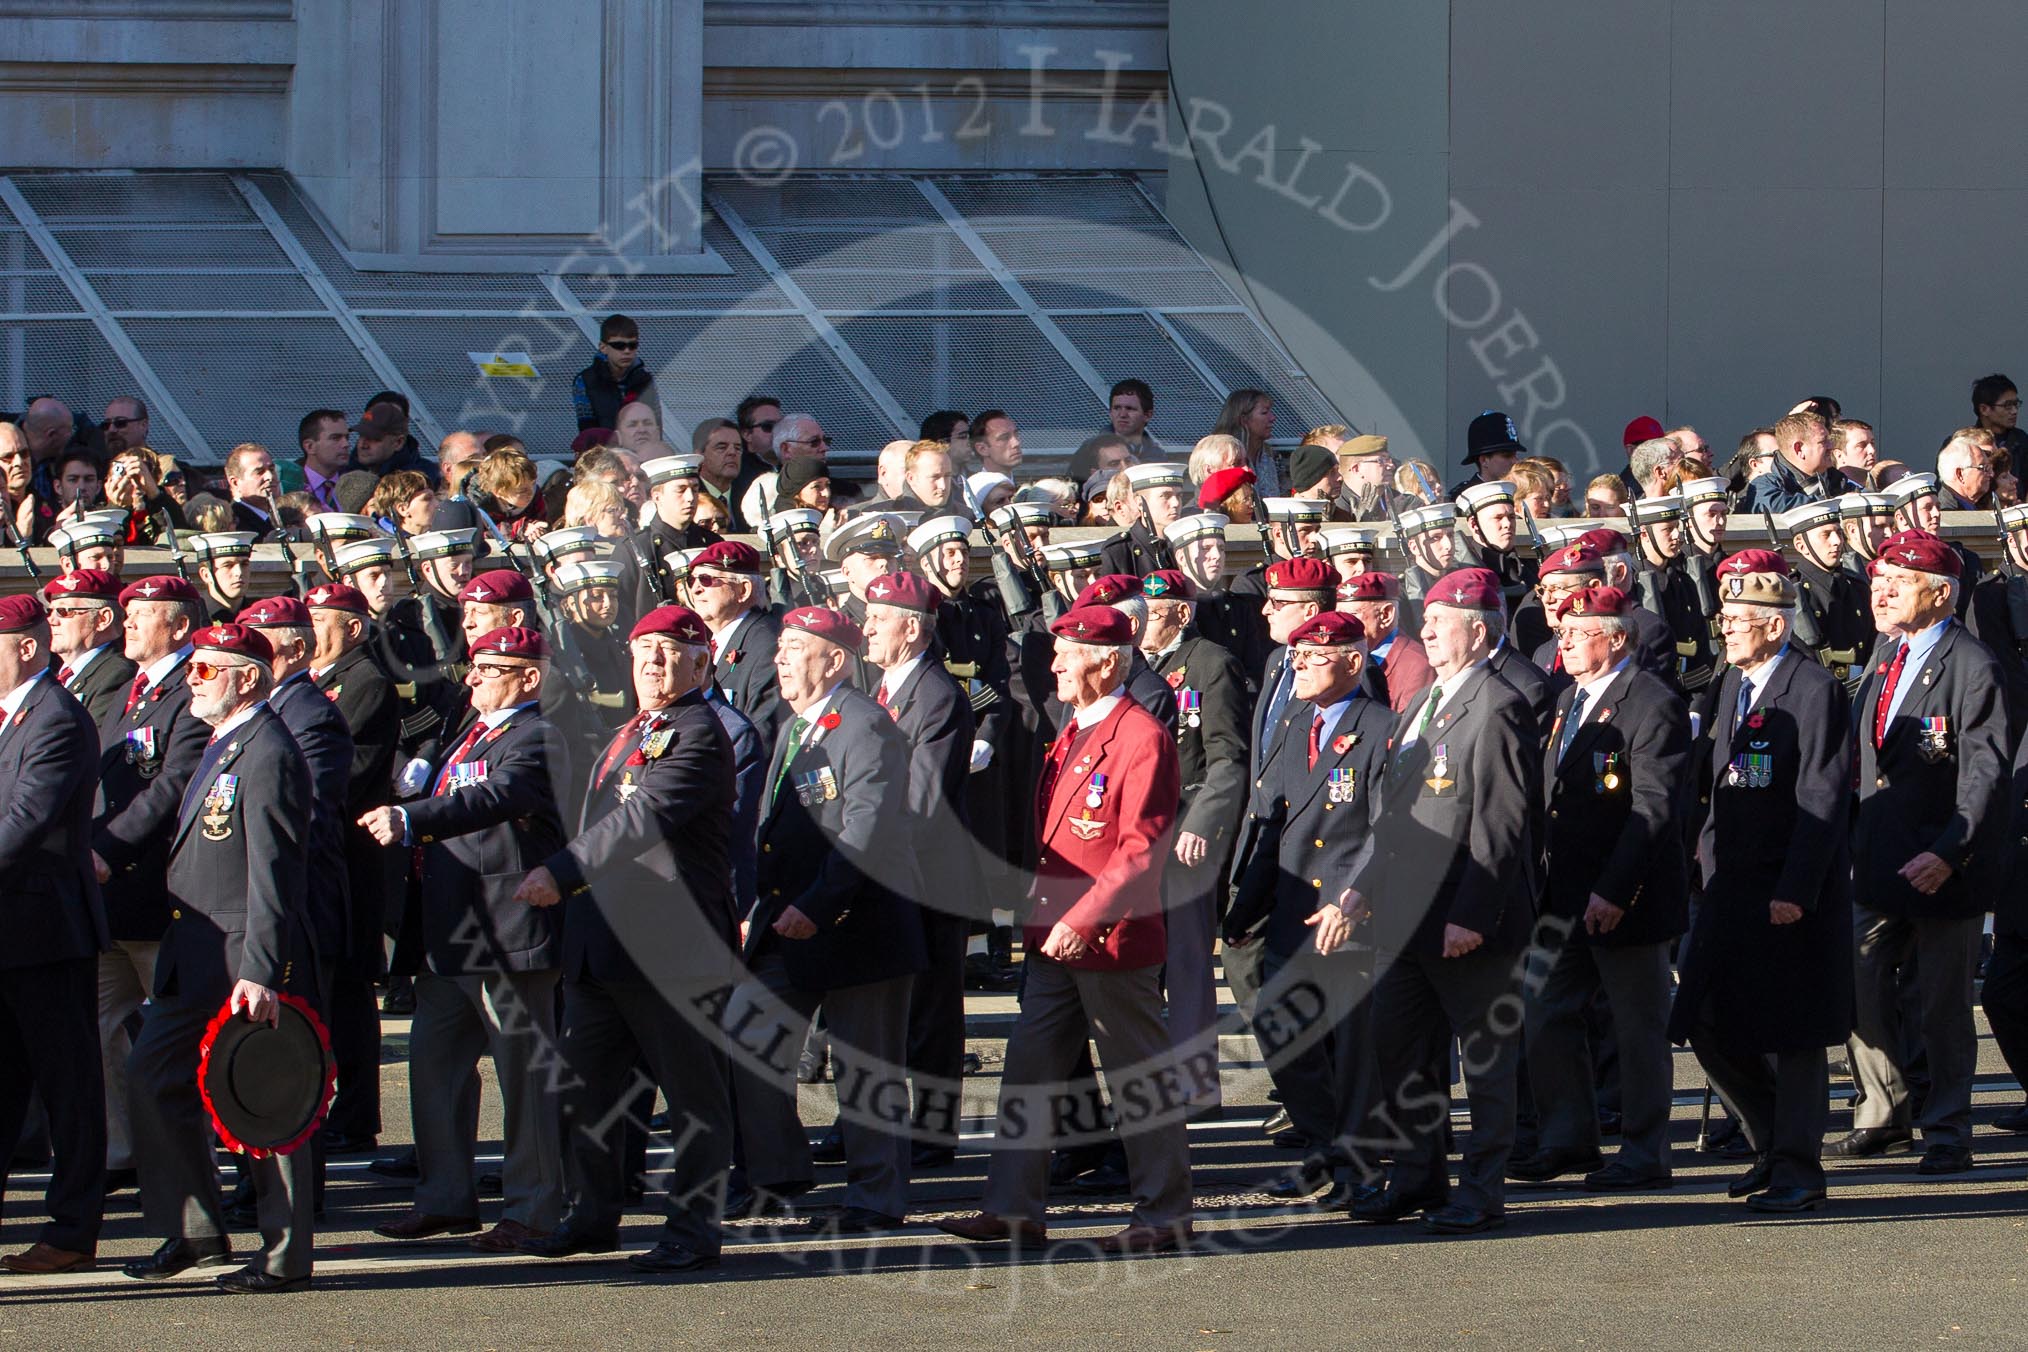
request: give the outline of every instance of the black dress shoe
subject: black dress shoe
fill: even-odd
[[[1618,1192],[1660,1190],[1673,1188],[1673,1176],[1664,1172],[1639,1170],[1616,1160],[1585,1175],[1582,1186],[1585,1190],[1595,1192]]]
[[[957,1152],[954,1146],[946,1146],[918,1143],[911,1150],[911,1168],[916,1170],[941,1168],[952,1165],[955,1161]]]
[[[1994,1121],[1995,1128],[2002,1131],[2016,1133],[2028,1133],[2028,1104],[1999,1115]]]
[[[1103,1144],[1058,1149],[1052,1155],[1048,1177],[1050,1185],[1056,1187],[1067,1186],[1078,1177],[1096,1167],[1104,1161],[1106,1150]]]
[[[1744,1132],[1740,1131],[1718,1146],[1715,1152],[1720,1158],[1738,1160],[1751,1159],[1756,1157],[1757,1152]]]
[[[233,1261],[229,1242],[220,1238],[206,1241],[168,1240],[147,1258],[126,1264],[122,1270],[125,1275],[136,1280],[157,1281],[165,1280],[193,1268],[222,1266]]]
[[[1602,1110],[1597,1115],[1600,1134],[1608,1137],[1621,1135],[1623,1127],[1623,1116],[1620,1112],[1609,1110]]]
[[[1505,1214],[1453,1203],[1426,1212],[1422,1218],[1423,1228],[1430,1233],[1446,1235],[1459,1235],[1488,1231],[1505,1225]]]
[[[1292,1118],[1286,1109],[1278,1109],[1263,1122],[1261,1128],[1263,1135],[1272,1138],[1292,1127]]]
[[[294,1277],[285,1277],[267,1272],[255,1265],[218,1276],[216,1283],[221,1292],[228,1294],[244,1294],[269,1295],[307,1289],[312,1285],[312,1276],[308,1272]]]
[[[1095,1168],[1077,1177],[1071,1184],[1073,1191],[1086,1196],[1112,1196],[1126,1193],[1130,1186],[1130,1181],[1123,1161],[1114,1160],[1109,1158]]]
[[[1927,1148],[1917,1167],[1917,1173],[1924,1175],[1945,1175],[1967,1172],[1973,1168],[1972,1154],[1968,1148],[1956,1146],[1938,1145]]]
[[[1750,1169],[1733,1179],[1728,1186],[1728,1195],[1733,1198],[1742,1198],[1767,1190],[1771,1185],[1772,1163],[1770,1158],[1763,1156],[1758,1158]]]
[[[1350,1211],[1360,1193],[1368,1190],[1368,1186],[1339,1181],[1334,1181],[1326,1191],[1311,1199],[1309,1205],[1318,1211]]]
[[[1736,1119],[1725,1117],[1710,1125],[1700,1137],[1696,1147],[1699,1153],[1722,1154],[1725,1146],[1732,1142],[1744,1139],[1744,1134]]]
[[[983,1074],[983,1061],[977,1053],[965,1052],[961,1060],[961,1077],[975,1077]]]
[[[1822,1153],[1825,1158],[1864,1158],[1913,1152],[1913,1135],[1908,1127],[1869,1127],[1857,1129],[1823,1147]]]
[[[701,1254],[682,1244],[672,1241],[665,1241],[648,1250],[630,1256],[627,1263],[636,1270],[653,1273],[674,1273],[719,1266],[720,1256]]]
[[[1597,1150],[1543,1149],[1528,1157],[1511,1161],[1506,1168],[1506,1178],[1528,1182],[1545,1182],[1569,1173],[1587,1174],[1603,1169],[1604,1160]]]
[[[224,1208],[223,1217],[230,1226],[241,1229],[256,1229],[259,1225],[257,1204],[253,1199],[230,1201]]]
[[[1410,1196],[1390,1185],[1360,1192],[1353,1200],[1351,1214],[1355,1219],[1377,1223],[1392,1223],[1400,1221],[1415,1213],[1444,1208],[1448,1205],[1447,1195],[1435,1192]]]
[[[380,1008],[383,1013],[400,1016],[414,1015],[415,1009],[415,992],[412,978],[398,978],[391,982],[386,994],[382,998]]]
[[[559,1258],[582,1254],[609,1253],[618,1249],[617,1235],[594,1236],[562,1227],[548,1235],[531,1237],[517,1245],[517,1251],[534,1256],[548,1258]]]
[[[138,1174],[134,1168],[110,1169],[105,1174],[103,1193],[107,1198],[120,1191],[136,1187],[138,1183]]]
[[[843,1235],[881,1233],[902,1228],[906,1223],[904,1219],[860,1207],[848,1206],[831,1215],[815,1216],[810,1219],[809,1230],[815,1235]]]
[[[1270,1143],[1276,1150],[1305,1151],[1311,1150],[1316,1144],[1304,1131],[1291,1127],[1270,1136]]]
[[[479,1174],[476,1183],[476,1191],[483,1196],[502,1196],[504,1189],[504,1178],[502,1173],[497,1171],[487,1171]]]
[[[723,1216],[726,1220],[774,1217],[789,1217],[796,1214],[794,1200],[809,1191],[814,1186],[811,1182],[758,1188],[748,1184],[740,1184],[728,1188]]]
[[[1752,1210],[1769,1213],[1795,1213],[1812,1210],[1827,1198],[1824,1190],[1795,1187],[1770,1188],[1749,1197],[1746,1204]]]
[[[367,1172],[386,1179],[411,1182],[419,1179],[419,1163],[414,1147],[405,1147],[388,1156],[374,1159],[367,1165]]]
[[[377,1138],[370,1135],[363,1136],[332,1132],[328,1130],[320,1135],[320,1141],[326,1156],[369,1153],[377,1148]]]
[[[1272,1177],[1259,1187],[1259,1191],[1279,1200],[1294,1200],[1308,1198],[1332,1182],[1331,1170],[1319,1161],[1307,1160],[1294,1168]]]
[[[811,1147],[811,1157],[814,1162],[826,1164],[842,1164],[847,1159],[841,1129],[835,1124],[828,1128]]]

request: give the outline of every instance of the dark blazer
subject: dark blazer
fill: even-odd
[[[1687,806],[1690,747],[1688,717],[1683,701],[1658,678],[1629,662],[1582,715],[1583,720],[1560,763],[1556,753],[1577,691],[1574,684],[1560,694],[1544,762],[1543,780],[1547,798],[1545,914],[1572,920],[1571,941],[1613,947],[1668,941],[1684,932],[1688,918],[1687,868],[1680,819]],[[1627,912],[1610,934],[1586,936],[1580,921],[1593,893]]]
[[[1273,648],[1263,668],[1256,701],[1251,711],[1250,764],[1256,776],[1265,762],[1277,728],[1269,724],[1268,719],[1273,693],[1283,678],[1287,660],[1287,650],[1284,645]],[[1286,704],[1296,703],[1291,684],[1291,691]]]
[[[0,948],[0,970],[92,957],[109,946],[108,927],[90,855],[92,804],[96,787],[97,733],[86,710],[50,676],[35,680],[15,716],[0,728],[0,790],[6,797],[0,822],[0,926],[7,940]]]
[[[1315,770],[1308,765],[1308,736],[1316,711],[1311,703],[1293,698],[1275,732],[1265,765],[1250,796],[1240,855],[1235,857],[1233,901],[1223,931],[1237,939],[1266,916],[1268,949],[1288,958],[1312,938],[1307,919],[1323,904],[1336,904],[1340,889],[1360,870],[1373,848],[1371,795],[1386,766],[1393,715],[1386,705],[1362,692],[1354,697],[1321,748]],[[1331,791],[1333,770],[1351,778],[1339,780],[1336,798]]]
[[[1972,588],[1966,623],[1971,633],[1993,653],[2000,666],[2008,716],[2010,748],[2019,742],[2028,726],[2028,575],[2011,568],[1986,576]]]
[[[68,690],[83,705],[93,721],[100,741],[105,742],[112,734],[136,672],[136,664],[123,655],[120,641],[115,639],[102,647],[81,675],[74,676]],[[60,669],[62,662],[52,661],[52,671]]]
[[[1446,923],[1482,934],[1488,950],[1520,949],[1526,942],[1535,917],[1537,850],[1531,821],[1539,810],[1541,746],[1536,720],[1522,696],[1484,664],[1458,676],[1458,691],[1411,748],[1391,755],[1374,808],[1378,848],[1350,882],[1372,909],[1374,943],[1392,951],[1439,954]],[[1396,739],[1404,732],[1413,713],[1397,720]]]
[[[1099,575],[1126,574],[1143,577],[1157,570],[1173,568],[1175,564],[1173,554],[1167,540],[1152,533],[1144,523],[1137,520],[1126,530],[1106,540],[1103,544]]]
[[[382,667],[392,681],[401,712],[399,748],[404,757],[418,755],[433,760],[438,755],[441,736],[460,721],[469,698],[463,680],[468,668],[468,654],[457,604],[427,591],[399,599],[385,618],[374,623],[372,644]]]
[[[276,687],[269,697],[269,707],[287,727],[310,771],[312,796],[306,839],[308,847],[307,900],[319,956],[333,961],[345,951],[348,930],[349,882],[345,858],[345,832],[355,819],[347,814],[354,745],[342,715],[306,673],[299,673]]]
[[[252,532],[258,540],[267,540],[278,528],[278,522],[270,515],[263,515],[243,501],[234,498],[230,503],[234,522],[232,530]]]
[[[1238,824],[1247,797],[1250,764],[1248,739],[1249,703],[1237,661],[1224,648],[1192,633],[1154,664],[1155,671],[1175,692],[1177,752],[1183,792],[1176,830],[1199,835],[1211,843],[1214,862]],[[1194,706],[1187,714],[1186,702]]]
[[[623,611],[622,621],[629,627],[643,615],[674,596],[674,580],[670,575],[665,556],[678,550],[704,547],[719,539],[714,533],[694,523],[679,531],[667,525],[657,516],[646,529],[622,540],[613,558],[621,570],[618,582]]]
[[[1258,695],[1259,676],[1275,647],[1267,628],[1260,593],[1246,594],[1234,590],[1200,592],[1193,601],[1193,625],[1199,635],[1220,646],[1236,658],[1250,699]]]
[[[159,941],[170,919],[170,894],[165,882],[173,829],[189,778],[196,771],[212,729],[191,715],[186,660],[177,663],[166,679],[151,687],[131,714],[121,713],[100,748],[100,792],[96,803],[92,847],[106,862],[112,875],[103,892],[113,939]],[[153,739],[152,754],[145,747],[145,738]]]
[[[971,830],[966,794],[971,747],[976,731],[971,704],[963,690],[934,657],[927,654],[891,697],[886,709],[907,745],[905,803],[921,890],[910,894],[922,907],[984,919],[988,913],[979,866],[980,847]],[[793,793],[793,781],[783,791]]]
[[[1993,895],[2007,887],[2010,774],[2002,677],[1995,657],[1954,618],[1918,669],[1907,663],[1898,677],[1903,696],[1880,748],[1873,741],[1876,708],[1899,638],[1883,635],[1875,649],[1855,706],[1853,736],[1859,759],[1858,805],[1851,845],[1855,902],[1874,912],[1913,917],[1971,917],[1991,909]],[[1923,852],[1935,853],[1954,869],[1937,893],[1924,897],[1899,875],[1899,869]]]
[[[735,914],[743,916],[751,911],[756,896],[757,849],[756,840],[760,803],[766,787],[766,775],[772,751],[762,740],[752,722],[730,704],[715,686],[707,689],[706,700],[728,735],[734,756],[735,788],[730,845]],[[595,763],[585,775],[596,769]]]
[[[1539,753],[1549,734],[1559,694],[1571,684],[1570,678],[1559,669],[1553,672],[1548,671],[1524,657],[1511,641],[1502,641],[1487,661],[1496,675],[1521,694],[1534,716],[1538,733],[1536,749]]]
[[[347,725],[354,747],[347,777],[343,838],[349,900],[345,946],[339,955],[358,960],[377,972],[384,949],[382,938],[390,902],[402,896],[409,861],[403,853],[379,846],[356,820],[368,811],[391,802],[402,715],[394,684],[379,664],[370,645],[364,643],[343,655],[315,680]]]
[[[569,780],[567,753],[558,732],[534,707],[518,709],[472,747],[459,762],[478,778],[452,786],[447,766],[438,766],[428,795],[403,804],[410,839],[422,849],[422,937],[428,970],[443,975],[550,969],[560,963],[562,919],[555,908],[536,908],[513,899],[526,874],[558,851],[566,840],[557,789]]]
[[[1844,687],[1806,653],[1791,648],[1767,681],[1750,719],[1732,727],[1740,672],[1726,668],[1714,706],[1719,726],[1709,729],[1711,782],[1698,849],[1704,890],[1680,958],[1681,980],[1671,1016],[1670,1037],[1683,1042],[1703,1009],[1730,1045],[1752,1051],[1809,1050],[1844,1041],[1852,1029],[1853,977],[1849,818],[1854,763]],[[1768,904],[1777,898],[1803,908],[1801,921],[1773,926]]]
[[[1812,655],[1844,682],[1849,693],[1856,694],[1865,673],[1867,660],[1876,639],[1868,581],[1844,569],[1823,570],[1806,557],[1798,559],[1795,564],[1799,595],[1795,640],[1812,650]],[[1805,623],[1814,632],[1804,633]]]
[[[926,962],[921,932],[909,897],[920,894],[915,860],[900,845],[895,824],[906,821],[909,750],[902,734],[875,701],[847,685],[841,685],[793,758],[784,762],[789,730],[778,742],[767,782],[780,785],[771,804],[764,801],[759,834],[758,899],[744,950],[750,960],[771,948],[780,951],[792,981],[801,988],[818,991],[887,979],[921,970]],[[772,924],[790,904],[811,920],[819,932],[808,938],[788,941],[773,933]]]
[[[248,979],[271,989],[315,994],[315,950],[307,899],[308,826],[312,799],[309,767],[279,716],[263,706],[230,734],[190,782],[177,816],[166,831],[170,853],[166,886],[175,906],[156,963],[155,994],[200,1004],[224,1001],[236,979]],[[232,776],[229,803],[211,799],[227,792],[223,776]]]
[[[697,690],[646,723],[629,739],[630,751],[586,793],[577,835],[550,857],[546,864],[565,896],[563,967],[566,977],[625,982],[711,979],[731,969],[729,956],[734,940],[729,841],[735,791],[733,750],[721,722]]]
[[[750,720],[766,746],[773,749],[790,714],[782,699],[773,662],[780,634],[779,618],[764,609],[751,612],[738,631],[736,644],[720,652],[713,665],[713,678],[732,706]]]

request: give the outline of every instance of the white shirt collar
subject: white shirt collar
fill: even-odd
[[[214,730],[211,740],[216,741],[223,739],[249,720],[259,711],[267,707],[267,700],[261,700],[236,712]]]
[[[5,722],[12,719],[20,710],[35,682],[48,674],[46,669],[36,671],[6,695],[0,698],[0,726],[4,726]]]
[[[828,690],[808,707],[796,715],[812,726],[822,717],[836,697],[837,691],[845,683],[841,681]]]
[[[927,649],[897,667],[885,670],[880,683],[880,688],[886,700],[891,701],[916,670],[927,659]]]
[[[1742,680],[1750,684],[1754,700],[1758,702],[1763,694],[1770,679],[1779,666],[1789,656],[1789,646],[1785,644],[1774,655],[1759,665],[1751,669],[1741,668]]]
[[[479,722],[490,730],[498,727],[506,722],[522,710],[533,706],[536,701],[528,701],[508,707],[479,715]]]
[[[111,641],[92,648],[72,659],[60,662],[60,665],[69,667],[71,675],[71,681],[75,682],[98,657],[112,646]]]
[[[1090,705],[1073,711],[1074,722],[1078,730],[1086,730],[1109,717],[1124,697],[1122,686],[1102,697]]]
[[[721,629],[713,633],[710,640],[714,662],[720,660],[721,654],[733,645],[735,639],[754,612],[750,608],[736,616]]]
[[[1589,718],[1590,710],[1596,706],[1606,689],[1628,667],[1631,657],[1623,659],[1605,673],[1588,682],[1579,682],[1579,688],[1586,702],[1586,711],[1585,716]]]
[[[151,690],[160,686],[175,669],[179,665],[190,656],[192,649],[191,645],[186,645],[159,659],[144,670],[148,678],[148,688]]]

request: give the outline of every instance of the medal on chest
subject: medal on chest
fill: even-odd
[[[1622,781],[1619,772],[1622,752],[1593,752],[1593,759],[1595,778],[1595,793],[1602,794],[1616,790]]]
[[[1442,794],[1448,792],[1455,787],[1455,781],[1448,777],[1448,768],[1447,745],[1440,743],[1433,746],[1431,753],[1431,775],[1426,781],[1426,785],[1433,794]]]
[[[1102,819],[1093,818],[1092,813],[1103,807],[1108,778],[1102,773],[1093,773],[1090,778],[1082,803],[1082,811],[1079,816],[1067,819],[1067,824],[1079,839],[1087,841],[1096,839],[1102,832],[1106,824]]]
[[[1349,768],[1334,768],[1329,771],[1327,779],[1327,791],[1328,801],[1334,804],[1343,804],[1351,802],[1356,791],[1356,772]]]
[[[207,841],[222,842],[231,836],[231,812],[237,797],[237,776],[230,773],[220,773],[203,801],[204,812],[201,833]]]
[[[631,769],[623,770],[621,779],[616,789],[617,796],[622,803],[627,802],[638,790],[639,786],[634,779],[634,773]]]
[[[1188,688],[1179,688],[1176,692],[1176,699],[1179,731],[1186,729],[1198,729],[1201,725],[1201,692]]]

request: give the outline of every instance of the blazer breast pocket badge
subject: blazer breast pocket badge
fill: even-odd
[[[208,841],[221,842],[231,837],[231,812],[237,798],[237,775],[222,772],[217,778],[204,799],[201,835]]]
[[[1424,781],[1432,796],[1442,796],[1450,793],[1456,788],[1456,782],[1448,776],[1447,744],[1437,744],[1432,748],[1430,769],[1432,774]]]
[[[1924,717],[1918,739],[1918,752],[1925,763],[1938,764],[1951,758],[1950,733],[1946,717]]]

